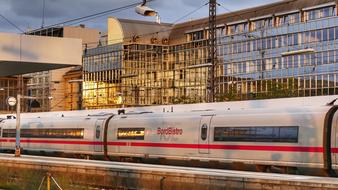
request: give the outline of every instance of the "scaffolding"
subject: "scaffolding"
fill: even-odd
[[[4,113],[15,112],[15,108],[11,107],[12,106],[7,105],[6,101],[8,97],[16,97],[18,93],[23,93],[24,95],[26,91],[27,93],[27,86],[28,78],[25,78],[21,76],[17,77],[0,77],[0,113]],[[22,106],[22,111],[27,111],[28,107],[28,102],[21,102]]]

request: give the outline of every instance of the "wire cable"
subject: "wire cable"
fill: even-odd
[[[9,19],[4,16],[5,15],[0,14],[0,18],[1,17],[8,23],[12,26],[14,27],[21,32],[24,33],[24,30],[23,30],[18,26],[9,20]]]
[[[209,4],[209,2],[206,3],[200,6],[194,10],[179,18],[175,20],[172,24],[175,24],[185,18],[191,15],[192,14],[193,14],[205,6]]]
[[[43,29],[47,29],[58,26],[69,24],[76,22],[80,22],[82,20],[86,19],[86,21],[93,19],[91,18],[96,18],[101,16],[105,16],[106,14],[115,13],[131,8],[132,8],[140,4],[140,2],[135,3],[131,4],[116,8],[100,12],[89,15],[76,18],[72,19],[57,23],[49,25],[45,27],[43,27]],[[41,30],[41,28],[40,28],[30,31],[31,32],[35,32]],[[154,0],[148,0],[147,2],[156,1]]]
[[[207,3],[203,3],[202,5],[186,14],[181,17],[177,18],[173,23],[169,23],[172,25],[176,24],[180,21],[189,16],[195,13],[201,9],[205,6],[209,4],[208,1]],[[163,29],[153,32],[140,34],[136,36],[140,37],[143,37],[152,35],[156,34],[161,33],[172,31],[172,28],[168,28],[170,29]],[[107,41],[108,43],[111,42],[119,41],[124,40],[130,38],[132,38],[132,36],[128,36],[123,38],[115,39]],[[96,42],[89,42],[83,45],[85,46],[86,44],[88,45],[93,44],[97,44],[98,42],[94,41]]]

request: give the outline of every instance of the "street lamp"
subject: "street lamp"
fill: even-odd
[[[158,13],[158,12],[153,9],[146,6],[144,5],[148,2],[145,0],[142,1],[144,2],[140,5],[136,6],[135,10],[136,12],[137,13],[143,16],[156,16],[156,21],[159,25],[161,23],[159,14]]]

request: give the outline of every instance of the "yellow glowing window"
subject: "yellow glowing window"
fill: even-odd
[[[144,138],[145,132],[144,134],[145,128],[118,128],[117,137],[117,139],[126,140],[144,140]]]

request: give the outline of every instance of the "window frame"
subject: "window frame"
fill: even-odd
[[[221,127],[223,126],[216,127],[215,125],[214,130],[214,139],[213,137],[214,142],[262,142],[285,143],[298,143],[299,135],[299,126],[240,126],[236,127],[232,126]],[[285,132],[281,135],[281,129],[290,129],[294,131],[291,137],[290,134]],[[224,136],[224,133],[228,133],[228,136]],[[277,136],[272,136],[270,135],[279,135]],[[271,130],[269,131],[263,131],[265,130]],[[278,129],[278,133],[276,132]]]

